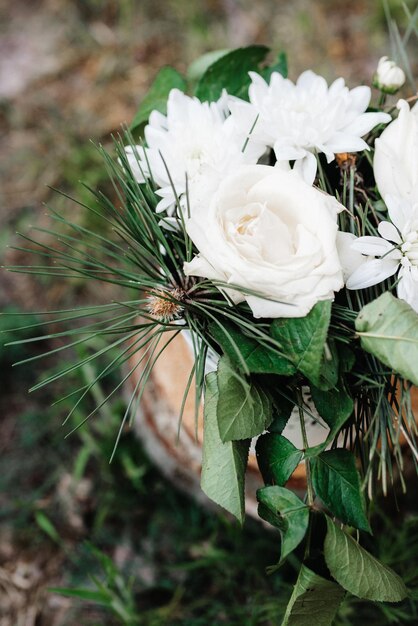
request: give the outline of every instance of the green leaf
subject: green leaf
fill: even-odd
[[[208,497],[228,511],[243,524],[245,513],[245,497],[244,488],[246,467],[250,441],[244,441],[223,443],[220,439],[216,416],[218,399],[217,376],[213,371],[206,378],[206,387],[204,409],[204,428],[201,488]]]
[[[305,451],[305,457],[311,458],[317,456],[324,451],[327,447],[331,445],[340,432],[342,427],[347,420],[347,418],[345,414],[342,413],[337,417],[335,422],[330,429],[326,438],[322,443],[312,447],[307,448]]]
[[[280,486],[284,485],[290,477],[295,469],[302,459],[303,453],[299,450],[286,438],[278,434],[273,433],[270,433],[259,436],[256,446],[256,453],[259,467],[265,483],[274,483]]]
[[[364,496],[361,491],[360,478],[356,468],[353,454],[348,450],[340,448],[323,452],[311,460],[313,485],[317,494],[333,514],[343,522],[361,530],[370,531],[370,527],[367,519]]]
[[[63,543],[61,537],[53,524],[47,515],[42,511],[35,511],[35,519],[39,527],[55,542],[60,545]]]
[[[111,595],[104,592],[80,588],[53,588],[48,588],[48,592],[59,594],[68,597],[73,597],[81,599],[87,601],[94,602],[106,606],[111,606],[112,600]]]
[[[343,378],[341,376],[337,387],[326,391],[311,385],[311,395],[318,412],[330,428],[330,430],[324,442],[316,446],[307,449],[304,454],[308,457],[312,457],[316,456],[322,452],[333,442],[352,413],[354,408],[354,402],[348,394],[346,390]],[[341,369],[344,370],[344,366],[341,362]]]
[[[305,536],[308,527],[309,517],[309,507],[302,502],[292,491],[278,486],[268,486],[257,490],[257,498],[259,502],[258,512],[260,517],[279,529],[281,536],[281,552],[280,563],[298,546]]]
[[[325,346],[331,313],[331,301],[327,300],[316,304],[305,318],[275,319],[271,325],[271,333],[281,346],[283,353],[287,355],[296,368],[303,374],[315,385],[319,386],[321,382],[321,371]]]
[[[288,75],[288,70],[287,57],[284,52],[280,52],[277,57],[275,63],[265,68],[260,71],[261,76],[268,82],[270,82],[271,76],[274,72],[279,72],[285,79]]]
[[[312,385],[310,389],[313,401],[319,414],[331,428],[337,423],[342,425],[352,414],[354,407],[354,402],[345,389],[344,383],[341,379],[337,388],[326,391],[321,390]]]
[[[259,69],[259,64],[264,60],[270,50],[264,46],[254,45],[247,47],[237,49],[223,56],[209,67],[203,75],[196,88],[196,95],[202,101],[214,101],[219,99],[224,88],[230,95],[234,95],[242,98],[247,98],[248,91],[248,87],[250,83],[249,71],[255,71]]]
[[[340,371],[343,373],[350,372],[353,368],[356,360],[355,355],[351,349],[345,344],[339,344],[339,349]]]
[[[222,357],[219,362],[217,372],[217,382],[219,396],[217,406],[217,417],[220,437],[223,442],[234,440],[239,440],[251,438],[263,432],[272,420],[272,406],[270,398],[259,386],[252,382],[248,382],[232,368],[229,361],[226,357]]]
[[[338,585],[319,576],[303,564],[291,597],[281,626],[331,626],[340,605],[345,595],[345,591]]]
[[[203,75],[210,66],[221,58],[227,54],[231,52],[231,49],[222,49],[220,50],[214,50],[206,53],[202,55],[192,62],[188,69],[187,73],[187,77],[189,80],[194,82],[200,80]]]
[[[361,340],[362,347],[375,356],[383,363],[414,384],[418,386],[418,314],[406,303],[387,292],[363,308],[356,319],[355,326]]]
[[[339,356],[334,341],[332,340],[327,342],[326,348],[323,355],[318,379],[316,385],[322,390],[330,390],[336,387],[339,379]]]
[[[297,401],[292,399],[292,391],[284,385],[280,386],[280,379],[277,377],[264,376],[262,380],[267,382],[263,387],[271,397],[272,403],[272,421],[268,428],[269,432],[279,434],[281,434],[286,426]]]
[[[186,91],[186,82],[182,75],[170,66],[162,67],[158,73],[148,92],[142,100],[135,116],[130,126],[130,130],[134,131],[147,122],[152,111],[155,110],[165,114],[167,110],[167,101],[169,93],[172,89],[176,88],[182,91]]]
[[[345,589],[357,597],[374,601],[399,602],[407,596],[407,590],[401,578],[387,566],[383,564],[361,547],[354,539],[339,528],[327,516],[327,532],[324,547],[324,552],[326,563],[334,579]]]
[[[218,324],[212,323],[209,326],[209,332],[232,362],[235,367],[242,370],[242,362],[244,361],[249,372],[254,373],[271,374],[275,374],[287,376],[294,374],[296,369],[292,363],[283,355],[273,348],[262,345],[258,341],[243,334],[236,325],[228,323],[222,322],[222,329]]]

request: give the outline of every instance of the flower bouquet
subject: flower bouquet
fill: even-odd
[[[75,326],[58,334],[70,337],[68,348],[84,343],[93,346],[87,356],[37,385],[41,386],[96,357],[109,354],[108,364],[96,378],[77,391],[76,407],[94,385],[124,366],[126,372],[112,394],[136,371],[136,382],[118,434],[133,418],[155,363],[178,335],[186,333],[195,359],[183,396],[195,389],[196,420],[201,402],[204,406],[204,432],[201,486],[205,494],[243,523],[245,507],[244,482],[249,449],[253,442],[265,486],[257,491],[259,517],[280,532],[281,542],[273,572],[295,549],[303,562],[282,624],[331,624],[345,593],[375,601],[400,602],[408,594],[401,578],[362,548],[362,533],[371,533],[369,508],[377,492],[403,480],[405,449],[418,461],[417,430],[413,409],[414,385],[418,385],[418,110],[415,100],[389,100],[405,81],[403,71],[385,57],[379,64],[374,81],[375,96],[368,85],[349,89],[341,77],[330,84],[308,69],[294,82],[288,79],[284,53],[269,65],[267,47],[253,46],[203,57],[194,67],[194,81],[188,81],[170,66],[161,69],[130,126],[115,142],[115,159],[100,148],[116,190],[113,199],[93,190],[95,202],[88,208],[113,227],[108,237],[57,216],[66,225],[57,251],[39,243],[39,252],[56,261],[47,271],[64,276],[79,275],[120,285],[127,291],[127,300],[55,315],[54,321]],[[306,469],[306,493],[296,493],[286,486],[302,462]],[[298,446],[285,436],[288,419],[296,420],[302,445]],[[309,423],[318,423],[322,435],[315,445],[309,439]],[[106,339],[105,347],[93,348],[98,337]]]

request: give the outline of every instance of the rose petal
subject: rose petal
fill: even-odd
[[[268,300],[253,296],[247,296],[246,298],[247,302],[250,307],[255,318],[277,318],[281,317],[286,318],[297,318],[306,316],[314,305],[316,301],[312,299],[309,306],[308,304],[300,305],[293,303],[284,303]]]
[[[205,258],[200,255],[196,255],[190,262],[185,262],[183,266],[184,271],[186,276],[196,276],[204,278],[208,278],[212,280],[217,280],[224,281],[225,277],[210,264]]]

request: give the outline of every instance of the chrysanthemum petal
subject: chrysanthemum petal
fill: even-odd
[[[379,237],[371,236],[365,236],[357,238],[351,245],[351,248],[365,255],[370,256],[382,256],[388,253],[394,249],[393,244],[388,241]]]
[[[346,287],[351,290],[368,288],[385,280],[396,273],[399,266],[398,262],[393,260],[373,259],[367,261],[355,270],[353,274],[348,279],[346,283]]]
[[[369,104],[371,97],[371,91],[370,87],[366,86],[358,86],[350,90],[350,102],[353,109],[358,113],[363,113],[367,108]]]
[[[381,221],[378,227],[379,234],[385,239],[392,242],[399,244],[401,243],[401,238],[398,231],[395,226],[391,223],[386,221]]]
[[[344,131],[336,131],[332,136],[327,142],[326,145],[328,150],[334,153],[349,152],[356,152],[370,149],[368,145],[362,138],[353,135]]]
[[[402,267],[399,273],[399,282],[397,286],[397,293],[399,298],[405,301],[418,313],[418,268],[415,266],[409,268]]]
[[[361,115],[355,118],[350,124],[345,127],[344,131],[350,134],[356,135],[363,136],[372,130],[376,126],[379,124],[385,124],[391,121],[391,117],[389,114],[381,112],[368,112]]]
[[[356,238],[354,234],[342,231],[338,231],[336,241],[338,254],[343,272],[344,282],[353,274],[356,269],[366,261],[365,257],[360,252],[353,250],[352,245]]]
[[[402,232],[403,232],[407,224],[413,216],[413,208],[408,200],[408,199],[395,196],[396,195],[387,195],[384,199],[387,206],[389,215],[394,225]]]
[[[371,91],[369,87],[362,86],[349,90],[342,78],[337,79],[329,88],[324,78],[308,70],[301,74],[295,83],[274,72],[268,85],[261,76],[253,72],[250,74],[252,81],[249,91],[249,109],[253,111],[252,119],[257,118],[257,122],[249,141],[263,143],[267,147],[273,147],[279,158],[298,159],[297,155],[302,149],[312,153],[325,153],[328,162],[332,161],[337,152],[354,152],[370,149],[362,137],[378,124],[390,121],[391,117],[385,113],[365,112],[370,100]],[[305,180],[311,180],[313,169],[313,163],[309,157],[303,163],[296,166],[304,175]],[[241,129],[248,133],[248,122]],[[287,152],[281,152],[285,146]],[[237,127],[241,123],[237,119]],[[231,114],[235,116],[234,109]]]
[[[305,149],[297,147],[290,145],[281,145],[281,141],[277,141],[274,146],[274,150],[277,160],[286,160],[284,161],[303,159],[307,155],[307,151]]]
[[[315,155],[308,151],[305,156],[301,159],[295,161],[294,169],[303,179],[306,183],[311,185],[314,182],[317,170],[317,163]]]

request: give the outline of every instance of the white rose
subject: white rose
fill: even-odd
[[[387,126],[375,143],[375,152],[373,166],[376,183],[382,197],[393,196],[414,202],[418,202],[418,107],[417,103],[411,110],[406,100],[400,100],[397,105],[400,110],[398,118]]]
[[[402,87],[406,79],[404,71],[385,55],[379,61],[373,82],[376,87],[385,93],[394,94]]]
[[[207,211],[195,211],[187,223],[187,232],[199,251],[198,255],[183,267],[186,274],[217,280],[255,292],[261,295],[250,295],[233,288],[226,291],[235,302],[247,301],[255,317],[304,317],[319,300],[332,299],[335,292],[343,287],[342,271],[336,247],[337,225],[337,214],[343,207],[332,197],[306,184],[296,172],[260,165],[243,165],[233,174],[226,177],[213,198]]]

